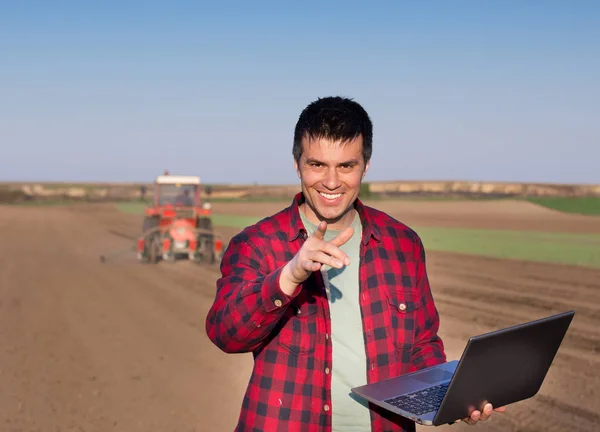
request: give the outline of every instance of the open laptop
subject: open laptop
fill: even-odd
[[[573,310],[484,334],[470,338],[459,361],[452,361],[407,374],[350,389],[353,393],[375,404],[423,425],[434,426],[450,423],[468,417],[474,409],[482,410],[487,401],[497,408],[534,396],[539,390],[574,316]]]

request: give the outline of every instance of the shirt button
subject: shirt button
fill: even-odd
[[[326,340],[328,340],[329,339],[329,335],[327,334],[325,334]]]
[[[274,303],[277,307],[281,307],[282,305],[282,301],[280,299],[276,299],[274,302]]]
[[[398,308],[399,308],[400,311],[404,311],[406,309],[406,305],[403,303],[401,303]]]
[[[330,373],[330,370],[327,366],[325,369],[325,373],[328,374]]]
[[[329,411],[330,408],[329,405],[324,405],[324,409],[325,411]]]

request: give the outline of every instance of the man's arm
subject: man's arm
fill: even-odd
[[[428,366],[444,363],[446,359],[443,342],[438,335],[439,325],[439,316],[431,291],[427,274],[425,251],[421,240],[417,235],[415,243],[415,259],[417,263],[417,290],[420,295],[420,307],[417,313],[419,314],[415,331],[415,342],[412,354],[410,371],[418,370]]]
[[[264,256],[258,249],[245,240],[244,233],[233,238],[222,258],[221,268],[222,276],[217,282],[217,290],[214,302],[208,313],[206,320],[206,332],[211,341],[224,352],[233,353],[249,352],[255,350],[271,332],[278,321],[284,314],[288,305],[297,293],[290,297],[280,289],[279,280],[282,268],[269,271],[264,268]]]
[[[236,353],[254,351],[271,332],[291,301],[300,293],[302,284],[314,271],[318,271],[323,263],[339,268],[349,263],[349,258],[339,247],[352,237],[353,229],[348,227],[328,243],[323,240],[327,225],[324,221],[319,226],[304,243],[297,254],[286,264],[274,270],[264,268],[265,258],[258,248],[248,242],[245,232],[233,238],[222,259],[221,269],[223,276],[218,280],[216,297],[206,319],[206,331],[212,342],[225,352]]]

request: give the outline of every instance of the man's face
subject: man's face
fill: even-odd
[[[310,221],[317,224],[322,220],[327,221],[329,227],[333,229],[342,229],[351,224],[354,216],[349,212],[359,194],[361,182],[369,167],[369,163],[365,164],[362,153],[363,136],[343,144],[325,139],[313,139],[304,138],[302,142],[302,154],[299,161],[295,161],[295,167],[301,180],[302,191],[306,199],[305,213]]]

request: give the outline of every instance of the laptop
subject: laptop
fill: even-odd
[[[453,423],[469,416],[474,409],[482,410],[486,402],[499,407],[533,397],[539,390],[576,312],[572,310],[566,312],[472,337],[468,341],[460,360],[455,360],[400,376],[353,388],[353,393],[385,409],[410,419],[421,425],[434,426]]]

